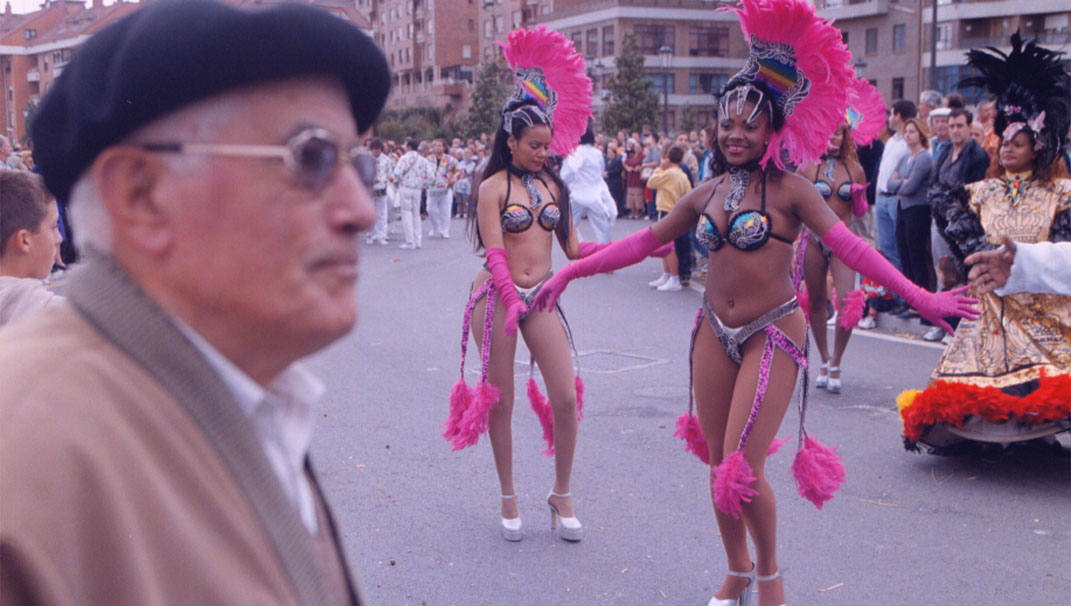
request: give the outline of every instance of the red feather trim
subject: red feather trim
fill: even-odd
[[[915,396],[911,402],[900,409],[904,430],[904,437],[913,442],[919,440],[929,428],[938,423],[944,423],[960,428],[969,416],[978,416],[992,423],[1002,423],[1013,417],[1021,422],[1037,425],[1071,418],[1071,375],[1065,374],[1050,376],[1043,374],[1039,378],[1039,388],[1026,396],[1018,397],[1007,394],[994,387],[983,387],[948,381],[938,381]]]
[[[446,421],[443,425],[443,437],[451,441],[458,434],[461,421],[465,412],[471,404],[474,396],[473,391],[465,382],[463,378],[457,381],[452,389],[450,396],[450,405],[448,417]]]
[[[686,450],[697,456],[705,465],[710,463],[708,446],[701,432],[697,417],[693,414],[685,413],[678,418],[676,424],[676,430],[673,435],[685,441],[686,445]]]
[[[481,434],[487,431],[489,412],[500,396],[500,390],[495,386],[485,381],[481,381],[475,388],[473,401],[464,413],[458,425],[456,434],[452,440],[454,451],[476,444]]]
[[[711,486],[713,503],[716,508],[734,518],[739,519],[743,502],[750,502],[753,496],[759,493],[750,485],[757,480],[753,475],[751,467],[744,457],[742,452],[738,450],[725,457],[721,464],[711,468]]]
[[[797,488],[800,495],[814,503],[817,508],[821,509],[825,501],[829,501],[845,479],[845,471],[835,448],[831,449],[825,446],[809,435],[805,439],[803,448],[797,453],[792,465],[792,469],[797,483]]]
[[[781,439],[776,438],[776,437],[772,440],[767,452],[767,456],[771,456],[777,453],[784,444],[791,440],[791,435],[789,438]]]
[[[577,401],[577,418],[578,422],[583,420],[583,408],[584,402],[583,398],[585,389],[585,384],[578,374],[575,378],[574,383]]]
[[[854,329],[862,317],[865,304],[865,295],[862,289],[856,289],[844,297],[843,305],[838,308],[838,321],[844,330],[850,330]],[[838,297],[834,296],[834,301],[838,301]]]
[[[540,390],[534,378],[529,378],[527,382],[527,394],[532,408],[540,422],[543,432],[543,437],[547,444],[547,449],[541,452],[549,456],[554,454],[553,417],[553,412],[547,400]]]

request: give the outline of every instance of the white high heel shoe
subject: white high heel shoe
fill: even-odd
[[[831,366],[828,368],[829,374],[828,382],[825,389],[830,393],[837,394],[841,393],[842,388],[841,377],[841,371],[840,367],[835,366]],[[832,377],[833,373],[837,373],[838,377]]]
[[[757,576],[755,581],[762,582],[766,582],[773,581],[781,577],[781,573],[779,569],[778,571],[770,575],[764,576]],[[787,606],[786,602],[782,602],[779,606]]]
[[[819,373],[815,380],[815,387],[819,389],[823,389],[827,387],[829,379],[828,372],[828,367],[827,363],[822,363],[819,369]]]
[[[515,518],[501,518],[501,529],[503,538],[508,541],[513,542],[518,542],[523,539],[522,524],[521,518],[519,516]],[[501,495],[501,499],[515,499],[518,497],[515,495]]]
[[[552,491],[548,496],[547,502],[551,512],[551,528],[553,532],[560,522],[559,536],[564,540],[572,542],[578,542],[582,540],[583,534],[583,527],[579,520],[575,517],[564,517],[559,514],[557,508],[550,501],[551,497],[567,498],[571,497],[571,493],[559,494]]]
[[[719,599],[713,596],[708,603],[708,606],[749,606],[754,589],[756,578],[756,568],[753,564],[752,571],[746,573],[729,570],[727,575],[748,579],[748,583],[736,599]]]

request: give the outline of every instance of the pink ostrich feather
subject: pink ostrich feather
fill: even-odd
[[[853,142],[858,146],[868,145],[878,136],[886,122],[886,105],[879,90],[865,79],[855,78],[852,83],[849,94],[849,105],[852,111],[858,114],[859,118],[858,124],[853,124],[851,130]]]
[[[859,217],[865,216],[868,209],[868,201],[866,197],[866,191],[870,183],[857,184],[859,183],[853,183],[850,188],[852,203],[852,212],[854,216]]]
[[[552,150],[564,157],[573,151],[587,128],[588,122],[592,115],[592,83],[585,73],[585,65],[582,55],[576,51],[572,42],[559,32],[547,28],[544,23],[532,29],[517,29],[508,34],[506,42],[498,42],[508,63],[513,70],[538,67],[542,70],[548,85],[557,95],[557,104],[553,112],[553,133],[551,143]]]
[[[725,457],[720,465],[711,468],[711,477],[712,497],[715,507],[734,518],[739,519],[742,509],[742,503],[751,501],[752,497],[759,493],[750,485],[757,480],[753,475],[751,467],[744,457],[742,451],[738,450]]]
[[[471,404],[474,396],[473,391],[465,382],[463,378],[457,381],[452,389],[450,396],[450,405],[448,417],[443,426],[443,437],[452,441],[459,431],[459,427],[464,414]]]
[[[845,296],[843,303],[838,310],[838,321],[844,330],[853,330],[862,317],[865,304],[865,294],[862,289],[855,289]],[[839,300],[835,296],[834,301]]]
[[[767,150],[760,162],[764,167],[771,160],[782,170],[786,170],[785,161],[798,166],[817,160],[825,151],[828,140],[837,126],[843,123],[848,104],[846,92],[855,76],[849,66],[851,55],[842,40],[841,32],[829,22],[816,16],[812,5],[805,0],[742,0],[738,8],[724,7],[720,10],[736,11],[746,38],[754,37],[768,43],[786,44],[793,48],[798,70],[808,78],[811,84],[810,91],[786,118],[782,129],[771,134]]]
[[[710,463],[708,446],[702,434],[697,417],[693,414],[685,413],[680,416],[676,423],[676,430],[673,435],[685,441],[686,445],[686,450],[697,456],[705,465]]]
[[[806,436],[803,446],[797,453],[791,466],[797,483],[797,488],[800,495],[814,503],[817,508],[821,509],[825,501],[829,501],[845,480],[845,470],[836,452],[836,448],[830,449],[812,437]]]
[[[454,452],[476,444],[481,434],[487,431],[489,412],[500,396],[500,390],[495,386],[485,381],[480,381],[475,388],[472,401],[462,416],[457,426],[457,432],[452,440]]]
[[[534,378],[529,378],[526,385],[527,389],[527,393],[532,409],[535,412],[543,430],[543,437],[547,444],[547,449],[541,452],[549,456],[554,454],[553,413],[551,408],[546,398],[541,392]]]
[[[767,452],[767,456],[771,456],[777,453],[784,444],[791,440],[791,437],[787,438],[781,439],[775,437],[771,442]]]

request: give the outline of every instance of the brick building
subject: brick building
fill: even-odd
[[[648,75],[662,102],[668,90],[668,125],[671,132],[680,130],[686,107],[694,117],[693,127],[701,127],[709,122],[714,105],[713,95],[730,76],[742,67],[747,51],[746,44],[734,14],[713,10],[726,3],[704,0],[555,0],[552,11],[538,19],[569,37],[585,56],[595,83],[595,113],[605,108],[607,95],[603,83],[616,72],[614,58],[619,53],[624,36],[633,33],[644,57]],[[663,58],[658,51],[668,46],[668,67],[663,67]],[[653,128],[662,130],[662,115]]]
[[[27,139],[26,122],[36,104],[70,60],[79,45],[100,29],[152,0],[142,0],[141,4],[119,0],[105,6],[103,0],[93,0],[89,6],[82,0],[44,0],[39,10],[24,14],[13,14],[9,3],[0,17],[0,125],[0,133],[17,142]],[[371,11],[372,0],[304,0],[355,23],[371,36],[371,27],[367,16]],[[275,4],[285,0],[223,0],[232,4],[250,6]]]
[[[484,0],[375,0],[373,22],[375,40],[387,56],[392,72],[392,91],[387,103],[388,110],[415,107],[433,107],[442,111],[444,117],[452,117],[467,104],[476,65],[479,61],[479,40],[477,35],[478,3]]]
[[[477,0],[479,4],[479,39],[478,44],[481,61],[490,52],[497,52],[494,41],[504,40],[508,32],[521,27],[529,27],[537,23],[540,17],[550,13],[556,0]]]

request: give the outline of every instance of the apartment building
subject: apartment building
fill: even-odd
[[[919,67],[926,88],[930,88],[931,65],[937,66],[933,72],[936,89],[946,93],[955,90],[955,84],[964,77],[971,76],[965,69],[965,52],[972,48],[991,46],[1009,52],[1009,37],[1018,30],[1024,38],[1034,38],[1044,46],[1071,54],[1071,4],[1065,0],[973,0],[967,1],[937,0],[937,27],[933,27],[932,0],[926,0],[926,8],[921,16],[924,42]],[[973,102],[979,100],[982,90],[967,90],[968,101]],[[936,41],[936,62],[931,51],[930,40],[934,32]],[[1065,64],[1071,68],[1071,58],[1065,57]]]
[[[374,39],[387,56],[392,72],[392,91],[387,103],[388,110],[411,107],[433,107],[442,110],[444,118],[453,117],[467,105],[476,66],[479,62],[478,3],[484,0],[376,0],[373,14]]]
[[[51,86],[82,43],[101,28],[153,0],[141,0],[141,4],[122,0],[107,5],[101,0],[93,0],[88,6],[84,0],[44,0],[38,11],[14,15],[9,2],[0,17],[0,133],[17,142],[27,139],[27,121],[40,98]],[[371,29],[367,14],[371,12],[372,0],[303,0],[352,22],[371,36]],[[232,4],[254,7],[281,3],[287,0],[222,0]]]
[[[887,102],[902,99],[918,100],[919,92],[927,87],[921,85],[920,62],[922,38],[920,34],[922,7],[920,0],[815,0],[816,11],[821,17],[834,20],[852,54],[857,75],[866,78],[880,90]]]
[[[554,0],[477,0],[479,4],[479,18],[478,22],[479,36],[479,55],[481,59],[496,51],[495,41],[504,40],[509,32],[518,28],[531,26],[538,22],[539,16],[549,14],[555,4]]]
[[[742,67],[747,54],[747,46],[734,14],[713,10],[726,3],[709,0],[555,0],[552,9],[538,20],[568,36],[586,59],[595,84],[594,109],[597,114],[605,108],[608,96],[604,83],[616,73],[615,58],[626,35],[634,35],[645,61],[648,76],[663,102],[668,95],[668,124],[670,132],[678,130],[687,107],[700,126],[708,124],[715,104],[713,95],[728,78]],[[651,125],[662,130],[661,115],[657,125]]]

